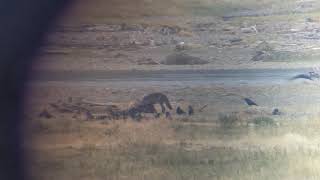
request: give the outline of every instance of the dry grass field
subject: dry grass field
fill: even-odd
[[[32,127],[34,143],[29,151],[34,155],[31,170],[33,179],[60,180],[77,179],[82,180],[89,179],[100,180],[109,179],[113,180],[135,179],[139,180],[146,179],[171,179],[175,180],[192,179],[237,179],[241,180],[254,179],[286,179],[290,180],[307,179],[316,179],[320,177],[319,171],[320,155],[319,146],[320,140],[316,129],[320,127],[318,121],[308,124],[291,124],[278,127],[262,126],[249,127],[245,126],[223,127],[216,123],[194,124],[176,120],[172,121],[161,119],[156,120],[152,119],[138,123],[131,121],[93,122],[74,121],[65,119],[49,121],[43,120],[36,121]]]
[[[197,179],[201,180],[212,179],[222,180],[233,179],[245,180],[252,179],[294,180],[305,179],[320,179],[319,171],[320,159],[319,116],[317,103],[307,105],[309,96],[315,97],[319,87],[314,85],[293,84],[289,87],[267,88],[257,87],[237,88],[231,89],[219,87],[207,88],[188,88],[166,91],[174,105],[200,101],[206,103],[210,102],[209,106],[201,113],[197,111],[194,116],[173,116],[173,120],[162,118],[157,119],[146,117],[140,123],[130,119],[106,120],[86,120],[71,113],[58,113],[54,111],[48,111],[55,117],[51,118],[38,117],[38,113],[49,104],[59,99],[63,102],[67,96],[91,98],[121,104],[128,104],[128,100],[141,97],[143,92],[152,92],[154,89],[109,89],[95,86],[79,87],[34,86],[32,104],[27,106],[35,108],[29,112],[27,137],[25,147],[31,155],[30,173],[35,180],[63,180],[76,179],[83,180],[92,179],[96,180],[155,179],[189,180]],[[224,94],[238,93],[253,93],[263,107],[247,107],[232,96],[218,97]],[[271,105],[277,102],[278,107],[285,113],[280,116],[272,116],[264,111],[269,109],[266,98]],[[177,100],[182,98],[189,98],[182,102]],[[297,99],[305,104],[297,105]],[[269,99],[277,94],[274,100]]]

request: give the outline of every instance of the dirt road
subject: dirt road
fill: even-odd
[[[312,69],[253,69],[247,70],[239,69],[237,70],[189,70],[167,71],[164,70],[160,71],[107,71],[105,72],[101,71],[85,72],[43,72],[34,77],[33,81],[38,83],[51,82],[62,82],[75,84],[86,86],[86,83],[91,84],[95,84],[98,86],[104,86],[108,85],[112,87],[122,86],[124,85],[128,87],[146,87],[154,85],[170,86],[177,85],[186,86],[209,85],[220,84],[224,85],[257,84],[265,85],[280,84],[291,82],[290,79],[296,75],[309,72]]]

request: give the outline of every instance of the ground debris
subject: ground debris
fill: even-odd
[[[183,29],[177,26],[170,26],[164,25],[166,26],[162,26],[159,30],[159,33],[163,35],[171,35],[179,33],[179,32]]]
[[[87,120],[97,120],[112,119],[116,119],[120,118],[122,110],[117,106],[116,105],[104,104],[100,103],[88,102],[81,100],[81,99],[77,101],[73,99],[74,100],[70,101],[70,97],[64,101],[60,100],[58,101],[53,103],[49,103],[48,108],[48,109],[43,110],[39,115],[39,117],[50,118],[62,116],[67,115],[71,115],[72,118]],[[51,115],[55,113],[55,116]]]
[[[254,55],[251,59],[253,61],[262,61],[267,59],[271,59],[272,58],[272,54],[270,52],[264,51],[256,51]]]
[[[253,26],[247,27],[245,27],[241,28],[241,32],[244,33],[258,33],[258,31],[255,24],[254,26]]]
[[[144,57],[144,58],[138,60],[137,63],[139,65],[157,65],[160,64],[151,58],[148,58]]]
[[[175,51],[182,52],[180,51],[185,51],[195,49],[199,49],[203,46],[200,44],[190,43],[180,42],[178,43],[177,43],[175,47]]]
[[[43,118],[41,117],[49,119],[55,117],[49,113],[45,108],[40,114],[39,112],[39,117],[40,117]]]

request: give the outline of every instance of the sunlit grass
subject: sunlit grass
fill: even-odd
[[[314,119],[312,127],[306,124],[292,124],[292,126],[285,125],[278,127],[273,127],[261,125],[254,127],[237,126],[226,129],[216,125],[198,126],[179,121],[172,121],[161,120],[157,121],[144,121],[140,123],[128,121],[119,121],[107,123],[72,121],[80,125],[68,126],[80,128],[65,128],[66,124],[57,122],[46,125],[45,131],[37,131],[36,135],[44,137],[39,142],[43,143],[32,148],[32,152],[36,154],[32,166],[35,179],[91,179],[226,179],[279,179],[320,178],[319,172],[320,162],[319,139],[313,134],[303,133],[314,131],[320,126]],[[46,144],[50,144],[50,138],[46,139],[49,131],[51,135],[60,134],[62,130],[66,134],[78,134],[74,137],[83,140],[82,146],[75,146],[71,143],[53,148],[46,148]],[[99,133],[99,138],[93,138]]]

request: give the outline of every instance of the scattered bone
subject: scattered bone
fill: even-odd
[[[207,104],[203,106],[199,109],[199,112],[201,112],[206,108],[208,107],[208,104]]]
[[[252,26],[243,28],[241,28],[241,32],[244,33],[258,33],[258,31],[256,27],[256,25]]]
[[[180,27],[176,26],[164,26],[160,28],[159,33],[163,35],[171,35],[179,33],[182,29]]]

